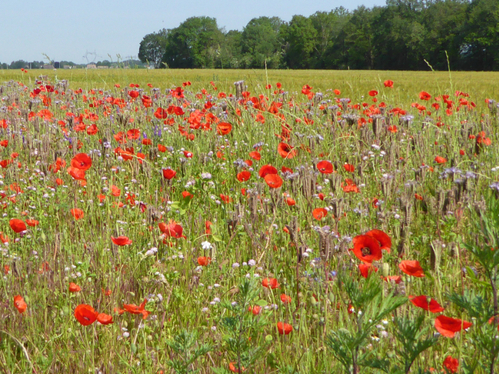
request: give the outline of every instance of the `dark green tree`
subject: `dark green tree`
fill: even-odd
[[[242,32],[242,48],[243,58],[242,67],[255,68],[264,68],[266,63],[268,68],[276,68],[280,67],[282,58],[282,42],[279,31],[284,22],[278,17],[261,17],[250,20]]]
[[[188,19],[176,28],[169,30],[167,41],[166,49],[161,62],[171,68],[211,68],[215,67],[220,48],[224,41],[224,35],[217,25],[216,19],[207,17],[193,17]]]
[[[383,70],[424,70],[428,68],[424,60],[428,58],[428,47],[426,42],[428,32],[421,20],[424,7],[424,3],[419,0],[401,0],[395,1],[389,0],[386,7],[381,8],[379,12],[374,16],[372,23],[372,30],[373,40],[376,56],[373,68]]]
[[[285,54],[284,59],[288,67],[294,69],[298,69],[311,68],[313,61],[313,54],[316,48],[317,40],[317,32],[314,27],[311,19],[300,15],[294,15],[290,23],[282,26],[281,31],[282,36],[285,43]]]
[[[17,60],[19,61],[15,61],[11,62],[10,66],[8,67],[11,69],[19,69],[24,68],[27,66],[29,66],[29,63],[23,60]]]
[[[241,46],[242,42],[242,32],[235,30],[231,30],[225,34],[223,43],[219,48],[220,52],[218,56],[216,67],[225,68],[241,68],[242,58]]]
[[[340,7],[328,12],[317,12],[309,17],[316,31],[316,38],[315,49],[313,59],[313,68],[335,68],[334,64],[328,58],[327,53],[331,49],[334,42],[338,37],[346,23],[350,20],[351,15],[344,7]]]
[[[496,0],[473,0],[469,5],[467,10],[466,21],[462,33],[464,36],[464,40],[461,46],[461,53],[463,61],[463,67],[468,70],[499,70],[499,2]]]
[[[168,30],[163,29],[155,33],[147,34],[140,43],[138,57],[142,63],[152,63],[156,68],[160,67],[162,58],[165,52],[167,43]]]
[[[448,56],[451,69],[460,68],[464,68],[460,62],[461,56],[460,47],[464,41],[461,32],[465,22],[467,3],[462,0],[449,0],[447,1],[438,1],[433,3],[424,10],[422,16],[422,21],[428,32],[426,36],[425,46],[427,50],[428,60],[434,69],[441,70],[445,70],[448,68],[447,57]]]

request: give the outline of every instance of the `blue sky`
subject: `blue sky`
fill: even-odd
[[[219,26],[227,30],[236,29],[240,30],[253,18],[263,16],[277,16],[287,22],[296,14],[307,16],[318,11],[328,11],[340,6],[352,10],[363,4],[368,7],[385,5],[385,0],[352,0],[348,2],[336,0],[318,0],[309,2],[297,0],[253,0],[249,1],[219,0],[204,1],[196,0],[171,1],[167,0],[86,0],[80,1],[64,0],[26,0],[24,1],[3,1],[0,25],[0,62],[10,63],[15,60],[44,60],[44,53],[56,61],[67,60],[79,63],[109,59],[116,60],[118,53],[123,58],[137,56],[140,42],[145,35],[163,28],[167,29],[176,27],[187,18],[195,16],[207,16],[216,18]]]

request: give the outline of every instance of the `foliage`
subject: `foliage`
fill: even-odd
[[[215,70],[149,70],[113,69],[40,71],[23,69],[2,71],[0,122],[0,257],[2,268],[0,299],[4,316],[0,328],[0,365],[8,372],[197,372],[314,373],[427,373],[431,371],[497,372],[497,248],[499,241],[498,118],[496,73],[428,73],[349,71]],[[358,12],[355,25],[359,28],[365,12]],[[235,41],[243,34],[232,33]]]

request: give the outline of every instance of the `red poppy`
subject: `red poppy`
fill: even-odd
[[[220,195],[221,200],[225,203],[231,203],[233,201],[231,197],[227,195],[221,194]]]
[[[105,325],[112,324],[114,323],[113,318],[111,315],[108,315],[103,313],[99,313],[97,316],[97,320],[100,324]]]
[[[128,312],[136,315],[141,314],[143,315],[143,319],[146,319],[150,312],[145,310],[145,306],[147,302],[147,299],[143,299],[145,300],[138,306],[134,304],[124,304],[123,309]]]
[[[162,169],[163,177],[168,180],[170,180],[176,176],[176,171],[173,170],[169,168],[165,169]]]
[[[280,335],[286,335],[290,334],[293,330],[293,329],[292,325],[282,322],[278,322],[277,325],[278,330]]]
[[[425,277],[424,271],[420,265],[419,261],[415,260],[404,260],[398,265],[399,267],[405,274],[416,277]]]
[[[383,280],[387,282],[394,282],[396,284],[400,284],[402,281],[402,277],[400,276],[388,276],[383,278]]]
[[[268,174],[264,177],[265,181],[269,187],[274,189],[282,187],[283,181],[279,175],[277,174]]]
[[[259,171],[259,175],[261,178],[265,178],[266,175],[271,174],[277,174],[277,169],[271,165],[265,165],[261,167]]]
[[[385,250],[389,253],[390,253],[392,242],[391,243],[391,238],[384,232],[380,230],[375,229],[365,233],[365,234],[373,237],[380,243],[381,249],[381,250]]]
[[[288,197],[286,200],[286,202],[288,206],[292,206],[296,205],[296,203],[294,199]]]
[[[374,90],[372,90],[368,92],[369,96],[373,97],[378,95],[378,91]]]
[[[258,161],[262,158],[261,157],[260,153],[256,151],[253,151],[249,153],[249,156],[253,159],[257,161]]]
[[[121,191],[117,186],[113,185],[111,187],[111,195],[116,196],[114,197],[119,197],[121,193]]]
[[[456,319],[442,315],[439,315],[435,320],[434,326],[438,332],[444,336],[451,338],[455,337],[455,333],[461,331],[462,329],[466,329],[472,326],[472,323],[460,319]]]
[[[67,169],[68,174],[72,176],[75,180],[85,180],[85,171],[82,169],[76,168],[72,166]]]
[[[331,162],[324,160],[325,161],[321,161],[317,164],[317,168],[319,171],[320,172],[324,174],[329,174],[333,173],[333,166]]]
[[[230,362],[229,365],[229,370],[232,372],[236,373],[240,373],[240,371],[237,367],[236,369],[236,362]],[[246,370],[245,369],[245,368],[241,366],[241,372]]]
[[[421,100],[423,100],[427,101],[431,99],[431,95],[428,93],[424,91],[420,92],[419,96]]]
[[[183,234],[183,227],[171,219],[167,224],[163,223],[159,223],[159,227],[161,231],[165,234],[165,237],[182,238],[186,238]]]
[[[343,183],[342,181],[341,186],[344,192],[348,193],[351,192],[360,193],[360,189],[357,186],[352,179],[347,178],[346,180],[345,178],[345,183]]]
[[[354,165],[349,164],[345,164],[343,165],[344,169],[348,172],[352,172],[352,174],[355,170],[355,169]]]
[[[249,180],[251,176],[251,173],[248,171],[243,171],[239,173],[238,172],[237,177],[238,181],[243,182]]]
[[[139,138],[140,137],[140,133],[139,129],[131,129],[127,131],[127,138],[131,140],[135,140]]]
[[[230,133],[232,129],[232,125],[230,123],[224,122],[220,122],[217,126],[217,133],[220,135],[226,135]]]
[[[31,219],[27,219],[26,222],[27,225],[32,227],[36,227],[39,223],[39,221],[37,220]]]
[[[22,233],[20,232],[26,231],[26,226],[25,222],[19,219],[11,219],[9,222],[9,224],[12,230],[17,233]]]
[[[77,208],[75,208],[70,210],[71,213],[75,219],[76,220],[78,220],[84,217],[84,213],[81,209]]]
[[[212,258],[203,256],[204,257],[198,257],[197,261],[200,266],[206,266],[211,263],[211,259]]]
[[[297,151],[292,147],[288,144],[281,142],[279,144],[277,149],[279,154],[282,158],[286,158],[290,159],[295,157],[297,153]]]
[[[372,266],[372,264],[368,263],[362,263],[358,265],[359,269],[360,272],[362,277],[367,278],[370,273],[379,271],[378,270],[378,268]]]
[[[81,291],[81,287],[76,284],[72,282],[69,285],[69,292],[74,293]]]
[[[459,369],[459,363],[458,359],[456,359],[450,356],[447,356],[444,361],[443,363],[443,367],[449,372],[452,373],[457,373]]]
[[[263,286],[267,288],[275,289],[279,287],[280,285],[277,280],[276,278],[266,278],[262,280],[262,286]]]
[[[99,313],[98,312],[94,310],[94,308],[89,305],[85,304],[81,304],[76,307],[76,308],[74,312],[74,315],[78,322],[84,326],[86,326],[90,325],[94,322],[95,322]]]
[[[369,263],[380,260],[382,258],[382,254],[379,242],[371,236],[367,235],[360,235],[353,238],[354,248],[349,250],[352,250],[357,258],[363,262]]]
[[[14,297],[14,305],[20,314],[24,313],[27,308],[27,305],[25,301],[22,296],[18,295]]]
[[[119,246],[123,246],[127,245],[132,244],[132,242],[128,237],[124,236],[116,237],[115,239],[112,235],[111,238],[111,239],[113,243]]]
[[[326,217],[328,212],[327,211],[325,208],[315,208],[312,213],[313,217],[317,220],[321,220],[322,218]]]
[[[256,305],[252,307],[250,307],[252,306],[248,307],[248,311],[252,312],[253,315],[257,315],[261,313],[262,309],[262,308],[263,307]]]
[[[212,233],[211,228],[212,222],[208,221],[205,221],[205,234],[207,235],[211,235]]]
[[[80,153],[76,155],[75,155],[71,161],[71,167],[85,171],[89,169],[92,165],[92,159],[85,153]]]
[[[439,164],[445,164],[447,162],[447,158],[446,160],[445,158],[440,156],[436,156],[435,158],[435,162],[437,162]]]
[[[422,296],[413,297],[415,296],[409,296],[409,299],[412,304],[427,311],[429,311],[433,313],[438,313],[443,311],[444,309],[437,301],[424,295],[420,295]]]
[[[168,115],[167,111],[164,109],[160,107],[158,107],[154,113],[154,116],[159,119],[166,119]]]
[[[193,196],[190,192],[186,191],[184,191],[182,192],[182,196],[184,199],[188,198],[192,199],[193,197]]]
[[[165,146],[161,144],[158,144],[158,151],[163,153],[167,151],[165,150],[167,150]]]
[[[286,304],[290,303],[292,300],[293,299],[289,296],[285,294],[281,294],[280,298],[283,303]]]
[[[384,82],[384,86],[389,88],[393,88],[394,82],[391,80],[387,80],[385,81]]]

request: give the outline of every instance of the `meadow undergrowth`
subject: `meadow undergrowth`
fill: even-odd
[[[498,273],[499,209],[498,106],[493,98],[462,90],[454,77],[453,92],[443,87],[400,91],[397,79],[382,80],[366,88],[354,81],[341,85],[332,80],[320,82],[321,92],[308,81],[297,82],[226,83],[177,81],[167,87],[130,80],[103,84],[92,80],[84,90],[71,81],[20,71],[17,77],[0,85],[0,184],[1,291],[0,365],[5,372],[180,373],[356,373],[497,372],[499,349]]]

